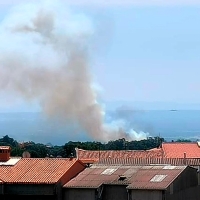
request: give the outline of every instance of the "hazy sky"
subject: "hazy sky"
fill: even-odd
[[[96,85],[101,89],[101,97],[107,101],[117,101],[121,100],[128,101],[141,101],[154,102],[158,101],[188,103],[200,103],[200,5],[199,1],[181,0],[183,1],[144,1],[115,1],[113,0],[108,2],[99,0],[94,3],[85,0],[81,1],[70,1],[72,12],[82,13],[90,19],[94,27],[95,32],[93,37],[93,41],[91,59],[92,71]],[[4,92],[0,94],[1,100],[1,104],[0,109],[19,107],[25,109],[29,109],[19,99],[15,101]],[[0,0],[0,20],[3,20],[10,8],[22,1],[8,1],[4,2]]]

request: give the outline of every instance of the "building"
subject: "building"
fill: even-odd
[[[192,158],[197,159],[195,158],[200,158],[200,142],[163,142],[160,147],[159,149],[162,150],[165,158]]]
[[[164,142],[159,146],[161,147],[148,150],[120,150],[116,151],[116,150],[93,151],[80,149],[76,149],[76,154],[78,159],[85,163],[90,164],[94,163],[111,164],[126,164],[139,165],[158,164],[162,164],[183,165],[187,165],[192,166],[198,168],[200,165],[200,142]]]
[[[103,161],[107,159],[124,159],[122,160],[129,159],[142,159],[163,158],[163,153],[160,149],[150,150],[99,150],[101,151],[93,150],[85,150],[76,148],[76,157],[84,163],[89,164],[97,163]]]
[[[18,197],[23,200],[24,199],[35,200],[42,200],[46,198],[49,200],[53,199],[62,200],[62,186],[77,175],[79,173],[85,169],[85,165],[80,161],[76,159],[72,158],[20,158],[10,157],[10,147],[0,147],[0,165],[0,199],[5,200],[10,200],[15,199]]]
[[[131,200],[175,200],[195,200],[200,199],[198,182],[197,171],[196,169],[188,166],[155,165],[144,166],[122,165],[104,165],[96,164],[98,165],[93,165],[87,168],[63,186],[63,200],[94,200],[98,199],[105,200]]]
[[[0,146],[0,162],[8,161],[10,157],[10,154],[11,150],[10,146]]]

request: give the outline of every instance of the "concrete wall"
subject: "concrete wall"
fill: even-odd
[[[102,196],[102,200],[127,200],[128,198],[128,194],[126,189],[127,185],[104,185],[103,188]]]
[[[173,193],[180,192],[178,191],[184,190],[189,188],[194,187],[198,185],[198,178],[196,169],[192,168],[193,167],[189,167],[185,169],[173,182]]]
[[[5,195],[7,196],[3,196],[1,197],[0,195],[0,199],[3,200],[14,200],[18,199],[23,200],[55,200],[56,198],[55,196],[51,196],[47,195],[49,196],[39,195],[34,196],[30,195],[16,195],[18,196],[14,195]]]
[[[4,194],[15,195],[54,195],[56,191],[55,189],[55,185],[41,184],[5,184],[4,187]]]
[[[96,198],[96,190],[92,188],[90,189],[86,189],[72,188],[68,188],[63,190],[63,200],[95,200]]]
[[[200,199],[200,186],[198,186],[198,176],[196,170],[196,169],[188,167],[184,172],[179,175],[167,189],[167,190],[165,193],[166,200],[196,200]]]
[[[95,200],[99,199],[104,200],[127,200],[128,198],[128,196],[126,188],[127,185],[104,185],[98,189],[88,188],[89,189],[68,188],[64,188],[63,191],[63,200]]]
[[[200,200],[200,186],[195,186],[197,187],[191,187],[187,189],[171,194],[168,191],[166,194],[166,200]]]
[[[162,191],[156,190],[131,190],[130,193],[130,200],[163,200],[162,198],[163,194],[162,196]]]
[[[4,188],[4,184],[0,184],[0,195],[3,194]]]

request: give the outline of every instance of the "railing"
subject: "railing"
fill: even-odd
[[[115,164],[140,165],[161,164],[168,164],[177,166],[180,165],[198,166],[200,166],[200,158],[106,158],[104,159],[100,159],[98,163],[101,164]]]

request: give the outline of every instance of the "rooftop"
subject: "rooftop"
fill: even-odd
[[[22,183],[30,184],[32,183],[37,184],[35,183],[43,184],[41,183],[50,184],[57,183],[65,174],[75,163],[76,162],[80,162],[76,160],[78,159],[62,158],[22,158],[14,165],[1,165],[0,168],[0,180],[7,183]]]
[[[97,163],[102,164],[106,164],[110,165],[117,164],[134,165],[144,165],[161,164],[169,164],[177,166],[181,166],[185,165],[192,166],[200,166],[200,158],[146,158],[124,158],[126,159],[118,158],[108,158],[106,159],[102,159]]]
[[[184,158],[184,152],[186,157],[187,158],[200,158],[200,145],[199,147],[198,142],[163,142],[161,148],[162,148],[164,153],[164,157],[169,158]]]
[[[165,190],[182,171],[185,170],[186,166],[171,166],[167,165],[143,166],[117,165],[101,165],[93,165],[80,173],[74,178],[64,185],[65,188],[97,188],[104,184],[108,184],[127,185],[127,189],[131,189],[135,188],[140,189],[154,189]]]
[[[162,158],[163,152],[162,154],[162,149],[150,150],[110,150],[105,150],[97,151],[89,150],[77,149],[77,156],[82,162],[87,163],[93,163],[110,158],[115,159],[120,159],[139,158]]]
[[[177,165],[181,165],[186,163],[189,165],[199,165],[200,161],[200,142],[163,142],[161,146],[159,148],[155,148],[148,150],[104,150],[96,151],[90,150],[76,149],[77,153],[77,156],[82,162],[87,163],[105,163],[109,164],[119,163],[123,164],[124,163],[136,164],[138,163],[142,164],[145,162],[146,164],[159,162],[157,163],[162,163],[164,158],[166,163],[169,163]]]
[[[3,166],[1,165],[6,166],[12,166],[16,164],[21,158],[19,157],[13,157],[9,158],[9,160],[1,162],[0,160],[0,166]]]

